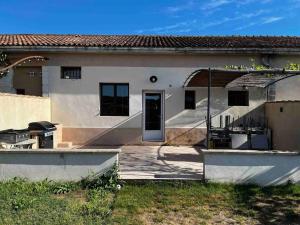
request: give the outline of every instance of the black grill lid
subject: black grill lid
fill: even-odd
[[[6,129],[8,130],[4,130],[0,131],[0,134],[22,134],[28,132],[28,129],[22,129],[18,130],[12,129]]]
[[[38,121],[40,122],[35,122],[29,123],[29,127],[27,128],[31,131],[36,130],[53,131],[57,129],[56,128],[55,125],[47,121]]]

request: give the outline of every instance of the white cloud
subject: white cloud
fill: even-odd
[[[161,34],[174,33],[185,33],[202,31],[212,27],[221,28],[226,25],[226,30],[229,26],[233,30],[242,30],[251,27],[274,23],[285,18],[291,18],[297,16],[292,13],[296,13],[296,6],[300,4],[300,0],[288,0],[288,4],[285,6],[267,7],[269,3],[274,2],[274,0],[208,0],[204,1],[198,0],[181,0],[184,4],[171,6],[165,9],[165,12],[170,13],[173,19],[176,18],[176,22],[180,18],[187,18],[191,17],[191,19],[187,19],[179,22],[164,26],[157,26],[157,27],[141,29],[135,32],[140,34],[147,33]],[[276,13],[285,13],[285,16],[277,16]],[[226,5],[230,11],[224,8]]]
[[[236,21],[240,21],[253,18],[258,17],[264,14],[270,12],[267,10],[259,10],[259,11],[252,13],[246,13],[240,14],[234,17],[225,17],[221,19],[204,24],[201,28],[202,29],[203,29],[207,28],[224,24],[229,22]]]
[[[264,21],[263,19],[262,24],[268,24],[276,22],[281,20],[285,17],[277,17],[274,16],[270,17],[264,18]]]
[[[234,30],[241,30],[251,27],[258,25],[258,26],[261,25],[268,24],[284,19],[284,17],[266,17],[268,18],[263,18],[263,19],[257,22],[251,22],[245,25],[239,27]]]
[[[138,30],[135,32],[139,34],[148,33],[154,33],[161,34],[169,32],[173,32],[186,33],[191,31],[191,26],[197,23],[197,20],[190,20],[192,21],[188,21],[180,22],[178,23],[165,26],[151,28],[149,29],[144,29]]]
[[[221,7],[222,6],[229,4],[233,2],[233,0],[212,0],[202,6],[201,9],[204,10],[210,10]]]
[[[195,2],[194,0],[190,0],[188,1],[184,4],[180,5],[172,6],[167,7],[166,10],[169,13],[176,13],[181,11],[190,10],[194,8]]]
[[[257,3],[264,4],[269,3],[273,0],[211,0],[207,3],[203,4],[201,8],[205,11],[208,10],[212,10],[229,4],[233,4],[237,6],[241,6],[253,3],[254,4],[259,4]],[[294,0],[297,1],[299,0]]]
[[[250,23],[239,27],[234,30],[242,30],[247,28],[252,27],[258,24],[257,22],[250,22]]]
[[[235,16],[231,17],[227,17],[219,18],[218,20],[214,20],[209,22],[202,22],[201,20],[197,20],[197,19],[180,22],[174,24],[146,29],[137,30],[136,33],[140,34],[147,33],[163,34],[166,33],[187,33],[192,31],[193,30],[204,30],[208,28],[222,25],[230,22],[237,21],[244,21],[262,16],[269,12],[269,10],[258,10],[260,11],[245,13],[240,13]],[[243,29],[247,27],[243,26],[239,29]]]

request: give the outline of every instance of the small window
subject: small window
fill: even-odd
[[[228,106],[249,106],[249,92],[247,91],[228,91]]]
[[[81,67],[61,67],[61,79],[81,79]]]
[[[196,108],[195,95],[195,91],[190,90],[186,90],[185,93],[185,109],[194,109]]]
[[[130,85],[121,83],[122,84],[110,83],[100,83],[100,115],[103,116],[129,116],[129,86]]]

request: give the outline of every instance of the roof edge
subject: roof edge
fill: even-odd
[[[48,52],[71,53],[132,53],[149,53],[158,54],[156,53],[165,54],[170,54],[174,53],[181,54],[209,54],[220,53],[245,54],[289,54],[300,55],[300,48],[158,48],[136,47],[92,47],[70,46],[1,46],[0,50],[10,52]]]

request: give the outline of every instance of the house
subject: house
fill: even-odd
[[[77,145],[165,144],[186,145],[202,144],[206,137],[207,93],[207,68],[222,68],[233,65],[251,67],[253,63],[274,68],[282,68],[291,63],[300,63],[300,37],[240,36],[214,37],[204,36],[147,36],[125,35],[59,35],[21,34],[19,35],[0,35],[0,50],[7,53],[10,62],[15,62],[25,57],[40,56],[48,60],[29,60],[14,67],[0,81],[0,91],[4,92],[47,97],[51,102],[51,121],[63,125],[62,140]],[[268,101],[300,100],[300,77],[294,76],[283,80],[267,88],[255,87],[226,87],[226,85],[241,76],[232,72],[212,77],[211,104],[212,126],[223,126],[224,122],[220,120],[221,116],[237,120],[249,115],[259,124],[265,123],[263,104]]]

